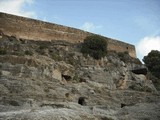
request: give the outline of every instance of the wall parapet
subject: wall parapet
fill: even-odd
[[[1,31],[5,34],[11,36],[15,36],[19,38],[34,40],[43,41],[62,40],[64,40],[72,43],[76,43],[83,42],[84,39],[88,36],[93,35],[93,33],[88,32],[78,29],[61,25],[56,24],[42,21],[28,18],[18,16],[4,13],[0,12],[0,31]],[[132,57],[136,57],[136,54],[134,45],[133,45],[126,43],[113,39],[105,37],[108,42],[108,50],[114,50],[118,52],[123,52],[128,51],[128,52]]]

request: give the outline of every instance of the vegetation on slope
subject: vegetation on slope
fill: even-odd
[[[143,60],[146,66],[147,66],[149,71],[150,71],[150,75],[149,75],[153,80],[154,83],[158,90],[159,89],[160,91],[160,79],[159,81],[160,77],[160,51],[154,50],[153,50],[146,56],[144,56]]]
[[[96,35],[91,35],[93,36],[89,36],[84,39],[84,43],[82,45],[81,51],[83,54],[87,54],[94,58],[95,59],[100,59],[106,55],[107,51],[107,42],[103,37]]]

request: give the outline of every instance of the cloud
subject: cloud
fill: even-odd
[[[152,36],[150,37],[145,37],[141,40],[140,41],[137,45],[137,52],[140,58],[144,57],[145,56],[152,50],[159,50],[160,52],[160,36]]]
[[[102,28],[102,26],[97,26],[95,25],[91,22],[86,22],[79,28],[81,29],[89,32],[93,32],[94,30],[98,28]]]
[[[42,20],[46,22],[48,21],[46,17],[45,16]]]
[[[29,11],[23,10],[23,7],[28,4],[29,5],[31,5],[35,2],[32,0],[0,0],[0,11],[3,12],[12,14],[21,16],[28,17],[36,18],[36,15],[34,11]]]

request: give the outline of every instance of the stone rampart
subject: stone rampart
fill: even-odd
[[[42,41],[61,40],[65,40],[72,43],[76,43],[83,42],[84,38],[85,38],[90,35],[93,35],[93,33],[91,33],[78,29],[55,24],[41,21],[33,19],[17,16],[4,13],[1,13],[0,11],[0,31],[1,31],[5,34],[11,36],[15,36],[19,38],[34,40]],[[136,57],[136,54],[134,45],[128,44],[120,41],[105,37],[108,42],[108,50],[114,50],[118,52],[123,52],[128,51],[129,53],[132,57]]]

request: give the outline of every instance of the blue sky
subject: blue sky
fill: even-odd
[[[138,58],[142,59],[144,55],[145,55],[153,49],[160,50],[160,0],[0,0],[0,11],[18,15],[55,23],[64,25],[85,30],[91,32],[99,34],[133,44],[136,46],[137,54]]]

